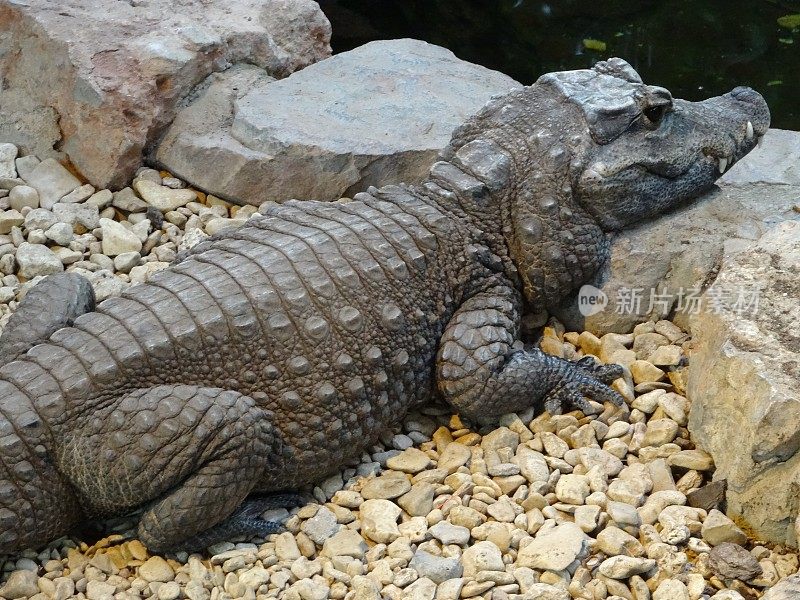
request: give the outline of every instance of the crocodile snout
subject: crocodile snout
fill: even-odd
[[[703,154],[715,163],[719,174],[723,173],[760,143],[770,124],[770,111],[762,95],[751,88],[740,86],[721,96],[697,104],[700,114],[709,124],[709,136],[703,148]]]
[[[742,115],[747,119],[749,124],[746,128],[745,137],[750,140],[755,136],[760,137],[764,135],[769,127],[770,121],[770,114],[768,106],[765,100],[761,94],[749,87],[736,87],[725,96],[735,101],[735,106]]]

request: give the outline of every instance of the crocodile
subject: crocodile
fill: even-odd
[[[608,59],[586,69],[545,74],[532,85],[495,98],[459,127],[422,184],[375,187],[336,202],[292,201],[265,204],[245,225],[217,233],[141,284],[95,306],[89,286],[73,273],[49,276],[28,292],[0,340],[0,548],[6,554],[53,540],[85,520],[139,514],[137,535],[151,551],[202,546],[233,535],[267,535],[280,525],[258,517],[264,506],[297,499],[280,493],[313,483],[357,458],[412,407],[438,396],[464,417],[481,422],[531,407],[555,414],[566,408],[594,415],[606,403],[624,402],[609,384],[622,373],[620,366],[560,359],[519,342],[522,312],[549,310],[591,278],[608,258],[612,234],[633,223],[660,215],[708,189],[725,169],[751,150],[769,128],[769,111],[761,95],[745,86],[697,103],[676,99],[663,87],[644,84],[635,69],[621,59]]]

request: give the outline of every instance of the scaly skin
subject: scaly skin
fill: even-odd
[[[439,394],[465,417],[482,420],[535,405],[557,413],[565,405],[591,411],[586,399],[622,403],[606,385],[620,374],[619,367],[567,362],[517,345],[522,305],[544,310],[589,279],[608,256],[608,234],[639,219],[656,215],[709,187],[719,174],[717,157],[741,158],[767,130],[769,115],[762,97],[745,87],[702,103],[673,102],[667,90],[643,85],[628,64],[613,58],[591,70],[545,75],[534,85],[494,100],[457,131],[425,183],[417,187],[389,186],[358,194],[354,200],[331,203],[305,202],[266,205],[243,227],[211,237],[150,280],[78,317],[73,302],[37,314],[35,301],[75,281],[48,279],[21,304],[19,315],[37,315],[37,335],[21,346],[17,326],[1,340],[19,359],[0,366],[0,552],[12,552],[60,536],[81,519],[125,514],[144,508],[137,533],[151,550],[198,546],[235,533],[269,533],[275,525],[256,519],[247,494],[290,489],[319,479],[357,456],[412,406]]]

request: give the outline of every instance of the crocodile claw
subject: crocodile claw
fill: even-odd
[[[609,402],[617,406],[624,406],[624,397],[608,386],[616,379],[622,376],[624,370],[620,365],[614,364],[609,365],[600,363],[591,357],[584,357],[575,363],[564,376],[561,384],[552,389],[545,399],[544,408],[552,415],[561,414],[565,406],[572,406],[587,415],[598,413],[597,409],[588,402],[587,398],[601,403]]]
[[[305,505],[309,501],[303,495],[291,492],[286,493],[264,494],[256,494],[249,496],[234,514],[233,516],[251,517],[256,518],[265,511],[275,509],[284,508],[289,509]]]
[[[591,356],[586,356],[577,361],[576,365],[588,372],[595,378],[608,386],[615,380],[623,376],[623,367],[617,364],[608,364],[600,363]]]

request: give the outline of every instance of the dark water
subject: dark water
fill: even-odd
[[[503,72],[528,85],[547,71],[584,68],[607,56],[621,56],[635,67],[647,83],[665,86],[676,96],[695,101],[723,93],[738,85],[749,85],[764,94],[771,108],[774,127],[800,130],[800,24],[794,29],[779,26],[778,18],[797,13],[800,22],[800,0],[554,0],[547,2],[528,0],[465,1],[445,0],[323,0],[319,2],[333,24],[333,52],[345,51],[372,40],[413,37],[449,48],[459,57]],[[588,49],[583,40],[595,40],[605,44],[605,49]]]

